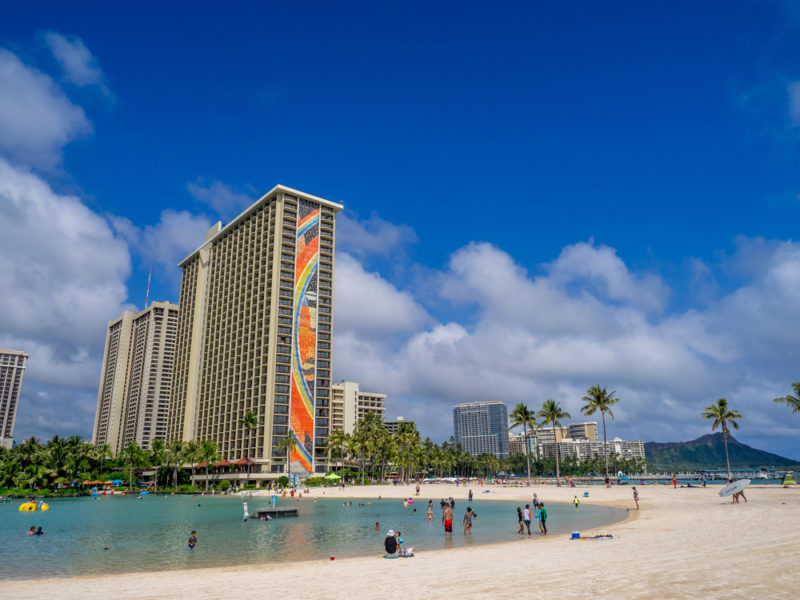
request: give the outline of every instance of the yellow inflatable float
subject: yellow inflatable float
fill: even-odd
[[[38,508],[42,511],[48,511],[50,507],[49,506],[49,505],[45,503],[41,503],[40,507]]]
[[[19,511],[24,512],[36,511],[37,507],[36,503],[32,502],[23,502],[19,507]]]

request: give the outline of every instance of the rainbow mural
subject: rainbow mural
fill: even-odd
[[[313,458],[317,326],[317,286],[319,251],[319,232],[320,210],[319,205],[300,199],[298,209],[294,301],[294,324],[292,358],[292,382],[290,406],[290,423],[292,434],[297,441],[297,448],[290,454],[291,473],[301,474],[304,469],[307,475],[313,473]]]

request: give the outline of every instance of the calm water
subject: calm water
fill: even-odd
[[[407,545],[415,546],[417,553],[448,547],[517,540],[517,502],[491,501],[478,497],[471,505],[478,515],[470,540],[459,526],[468,502],[456,499],[453,540],[445,542],[437,501],[432,522],[426,521],[427,500],[419,500],[405,509],[400,500],[362,500],[366,507],[344,507],[341,500],[279,499],[278,506],[299,506],[300,516],[263,522],[251,519],[244,524],[242,502],[238,497],[150,496],[140,499],[130,496],[48,500],[51,510],[44,512],[18,512],[19,500],[0,503],[0,579],[62,576],[218,566],[277,561],[288,561],[382,554],[382,541],[388,528],[401,530]],[[627,514],[625,510],[582,504],[578,512],[570,506],[548,503],[548,531],[553,534],[586,529],[623,520]],[[198,532],[197,550],[187,551],[186,542],[192,529]],[[46,536],[26,536],[30,525],[43,526]],[[268,499],[248,499],[249,510],[268,505]],[[375,522],[380,522],[380,531],[375,531]]]

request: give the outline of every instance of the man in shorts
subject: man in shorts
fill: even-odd
[[[190,550],[194,550],[196,546],[197,542],[196,531],[193,530],[188,541],[188,547]]]
[[[444,509],[442,518],[446,537],[452,537],[453,533],[453,512],[452,508],[447,504]]]

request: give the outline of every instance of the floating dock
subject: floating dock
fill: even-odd
[[[272,518],[285,517],[296,517],[300,515],[297,507],[276,507],[274,508],[257,508],[252,516],[255,518],[266,517],[268,516]]]

